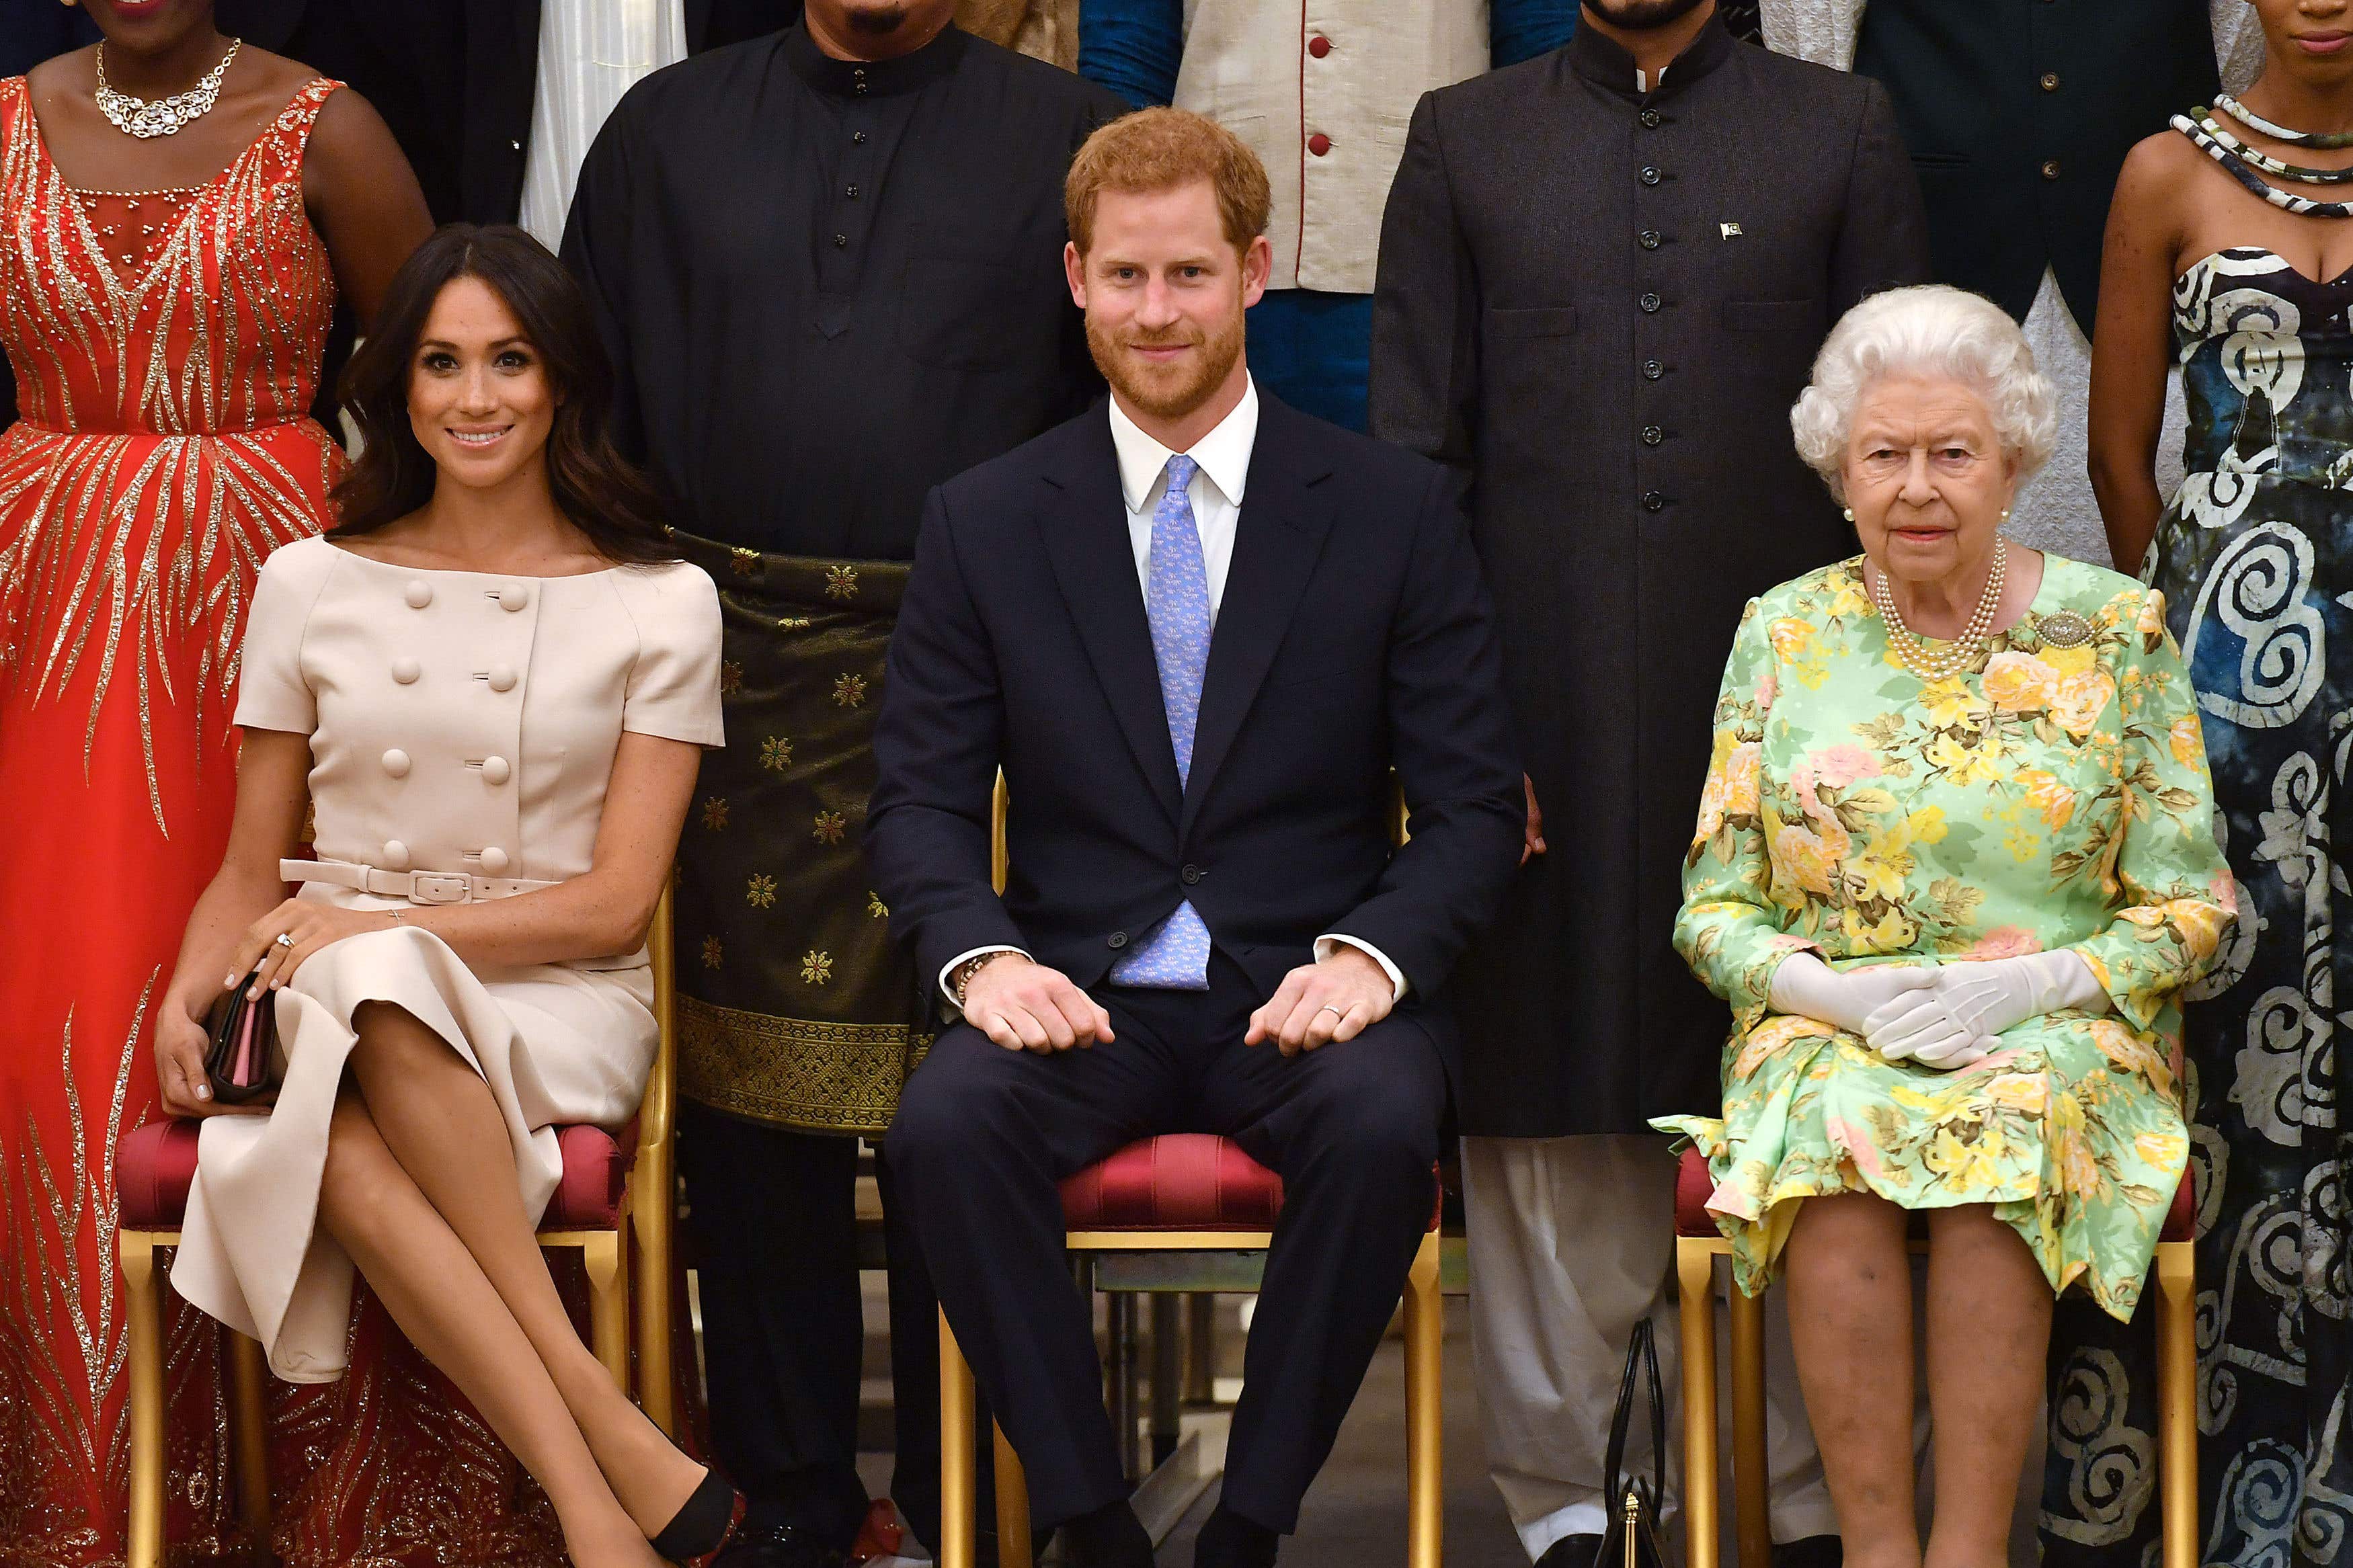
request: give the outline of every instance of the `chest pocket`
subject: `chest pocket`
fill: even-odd
[[[920,363],[944,368],[987,369],[1003,367],[1015,358],[1014,331],[1037,319],[1031,311],[1015,307],[1025,282],[1008,263],[955,255],[918,254],[905,263],[899,316],[899,341],[905,353]]]

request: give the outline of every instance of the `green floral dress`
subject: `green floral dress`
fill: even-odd
[[[2212,834],[2211,786],[2190,687],[2156,593],[2116,573],[2051,555],[2030,613],[1989,644],[1978,671],[1926,684],[1897,662],[1864,586],[1860,556],[1779,585],[1747,605],[1715,711],[1715,740],[1674,936],[1680,952],[1736,1015],[1725,1058],[1723,1119],[1662,1119],[1708,1154],[1716,1186],[1708,1205],[1735,1247],[1736,1276],[1750,1294],[1764,1289],[1802,1197],[1868,1190],[1911,1209],[1988,1204],[2029,1243],[2055,1292],[2080,1279],[2105,1310],[2129,1318],[2188,1152],[2174,1070],[2179,992],[2208,964],[2232,920],[2229,873]],[[2082,953],[2114,1002],[2111,1015],[2061,1011],[2017,1025],[1982,1063],[1955,1073],[1878,1058],[1860,1038],[1812,1019],[1768,1013],[1771,974],[1789,952],[1811,949],[1834,966],[1996,959],[2065,946]]]

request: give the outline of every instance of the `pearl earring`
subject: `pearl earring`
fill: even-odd
[[[1845,521],[1851,523],[1856,521],[1855,512],[1852,507],[1848,507],[1843,510],[1843,516]]]
[[[2009,521],[2011,514],[2010,509],[2006,507],[2001,510],[2000,516],[2000,521]]]

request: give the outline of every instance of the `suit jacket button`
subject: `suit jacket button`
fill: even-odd
[[[1656,186],[1662,182],[1662,171],[1655,166],[1643,166],[1640,172],[1641,183],[1647,186]]]
[[[405,602],[413,608],[424,609],[431,604],[433,597],[433,590],[430,584],[421,579],[416,579],[409,582],[405,587],[404,595]]]
[[[1658,230],[1647,229],[1640,233],[1638,239],[1641,247],[1647,250],[1655,250],[1659,248],[1663,238]]]
[[[1655,426],[1644,426],[1641,434],[1641,439],[1646,446],[1656,447],[1662,444],[1664,438],[1664,434],[1662,427]]]
[[[1647,292],[1641,296],[1638,301],[1641,310],[1646,313],[1655,313],[1661,310],[1663,302],[1661,297],[1655,292]]]
[[[1189,864],[1183,867],[1180,874],[1182,881],[1187,885],[1197,885],[1202,879],[1205,873],[1197,866]]]
[[[1641,499],[1641,504],[1645,510],[1654,512],[1662,511],[1666,504],[1666,498],[1660,492],[1653,490],[1645,493]]]
[[[1662,123],[1662,117],[1658,110],[1651,109],[1644,109],[1638,116],[1640,122],[1644,128],[1657,128]]]
[[[1129,938],[1125,931],[1115,931],[1107,938],[1107,946],[1113,950],[1124,949],[1128,943]]]
[[[404,656],[393,660],[390,672],[395,682],[406,685],[416,682],[421,676],[421,666],[416,658]]]

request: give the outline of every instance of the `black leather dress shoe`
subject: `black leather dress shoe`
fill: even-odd
[[[1809,1537],[1788,1542],[1774,1544],[1771,1556],[1773,1568],[1843,1568],[1842,1539],[1834,1533]]]
[[[712,1568],[848,1568],[848,1555],[840,1550],[823,1545],[807,1531],[794,1525],[748,1525],[739,1529],[733,1542],[716,1561]]]
[[[1599,1534],[1575,1534],[1559,1538],[1536,1560],[1535,1568],[1594,1568],[1596,1557],[1605,1538]]]

